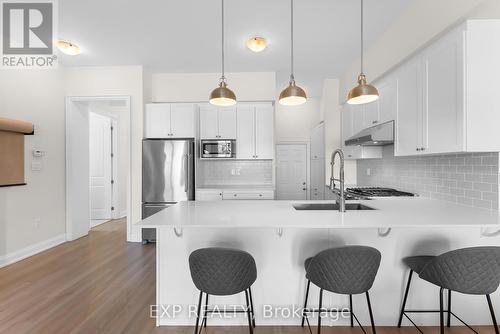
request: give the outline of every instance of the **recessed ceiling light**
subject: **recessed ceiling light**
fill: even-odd
[[[73,55],[77,55],[81,54],[81,48],[76,44],[75,43],[63,40],[58,40],[60,41],[57,41],[56,45],[59,50],[65,54],[75,56]]]
[[[264,50],[267,46],[267,42],[265,38],[256,36],[249,39],[246,44],[248,48],[249,49],[254,52],[260,52]]]

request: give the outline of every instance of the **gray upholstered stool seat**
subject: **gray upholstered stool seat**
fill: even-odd
[[[196,324],[195,330],[195,334],[198,332],[198,328],[202,298],[204,293],[206,294],[204,316],[202,326],[206,326],[208,307],[208,295],[222,296],[226,296],[244,292],[247,306],[245,312],[247,313],[250,333],[252,333],[255,326],[253,303],[251,288],[257,277],[257,271],[254,258],[248,253],[240,250],[225,248],[204,248],[196,250],[190,254],[189,263],[192,280],[195,285],[200,291]]]
[[[308,268],[313,258],[314,257],[311,257],[307,258],[304,262],[304,267],[307,273],[307,268]]]
[[[412,256],[404,258],[403,261],[409,268],[418,274],[422,271],[422,270],[429,262],[435,258],[435,256],[422,255],[420,256]]]
[[[454,291],[465,294],[476,295],[485,295],[487,300],[493,324],[495,329],[495,333],[500,334],[496,321],[495,313],[491,301],[490,294],[496,291],[500,283],[500,247],[493,247],[473,247],[460,249],[448,252],[429,260],[423,267],[420,267],[419,277],[440,287],[440,307],[439,311],[440,315],[440,331],[444,334],[444,313],[447,313],[447,326],[450,327],[450,318],[453,316],[463,323],[466,324],[451,311],[451,292]],[[410,266],[411,270],[401,312],[399,326],[401,325],[401,318],[405,312],[412,312],[404,310],[410,284],[412,271],[417,271]],[[444,290],[448,290],[448,309],[444,311]]]
[[[307,309],[307,301],[311,282],[320,288],[319,302],[318,333],[321,331],[321,314],[326,311],[322,308],[323,294],[324,290],[340,294],[349,295],[350,304],[351,326],[353,326],[353,319],[360,323],[352,311],[352,295],[365,293],[366,295],[373,333],[376,333],[372,310],[368,291],[372,286],[379,268],[381,259],[381,255],[379,251],[373,248],[364,246],[344,246],[325,250],[310,258],[305,261],[307,284],[302,323],[302,327],[307,319],[306,314],[313,311]]]

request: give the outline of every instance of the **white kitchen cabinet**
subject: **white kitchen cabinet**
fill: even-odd
[[[158,103],[154,104],[147,104],[145,110],[144,137],[147,138],[194,138],[196,135],[196,110],[197,106],[194,104],[185,104],[181,103],[177,104],[165,103]]]
[[[237,135],[236,130],[236,108],[231,107],[218,108],[218,124],[219,128],[218,132],[219,134],[219,138],[226,139],[236,139]]]
[[[145,117],[144,124],[144,138],[168,138],[170,134],[170,104],[147,104],[144,117]]]
[[[452,32],[437,41],[423,53],[424,78],[423,83],[424,98],[422,122],[424,131],[422,141],[421,152],[430,154],[437,153],[457,152],[464,149],[464,136],[463,127],[464,123],[463,86],[463,33],[461,29]]]
[[[378,124],[380,119],[379,114],[379,105],[378,100],[376,101],[362,105],[363,109],[364,117],[364,128],[367,128],[375,125]]]
[[[446,33],[396,70],[397,94],[397,111],[395,155],[402,156],[407,155],[440,154],[466,152],[498,152],[500,148],[500,137],[497,132],[500,121],[496,89],[500,69],[497,65],[500,58],[500,45],[497,41],[500,33],[500,20],[469,20],[462,25]]]
[[[270,200],[274,199],[274,189],[266,189],[246,188],[230,190],[226,189],[206,188],[196,189],[196,201],[208,201],[231,200]]]
[[[200,139],[236,139],[236,108],[232,107],[219,108],[209,105],[200,105]]]
[[[255,159],[255,128],[254,123],[255,111],[253,106],[247,106],[238,106],[237,111],[237,139],[236,146],[237,144],[236,155],[237,159]]]
[[[255,108],[255,151],[256,159],[274,159],[274,107],[270,104],[265,105],[257,105]]]
[[[311,159],[311,183],[310,200],[324,200],[325,182],[325,161],[323,157],[319,159]]]
[[[377,121],[378,124],[383,123],[390,121],[394,121],[396,118],[397,101],[396,90],[396,80],[394,74],[384,78],[377,83],[377,88],[379,92],[380,97],[377,101],[378,109],[378,115],[379,119]]]
[[[263,104],[242,104],[237,107],[237,144],[236,155],[237,159],[274,159],[274,109],[272,104]]]
[[[362,106],[354,105],[349,105],[346,103],[343,107],[341,112],[342,126],[341,136],[342,140],[342,149],[346,160],[367,159],[382,158],[382,147],[378,146],[346,146],[345,141],[363,129],[363,125],[362,121],[363,117],[363,110]]]
[[[322,123],[315,127],[311,130],[310,139],[310,151],[311,159],[324,159],[325,155],[325,147],[324,143],[325,139],[324,127],[324,123]]]
[[[274,200],[274,190],[264,190],[244,189],[239,190],[223,190],[223,200]]]
[[[193,104],[175,103],[171,105],[170,115],[171,121],[171,131],[172,137],[179,138],[194,138],[196,133],[196,114],[197,106]]]
[[[221,189],[197,189],[196,191],[196,195],[195,200],[200,201],[215,201],[222,200],[223,198],[223,193]]]
[[[395,140],[395,156],[406,155],[413,155],[419,153],[422,146],[423,125],[422,122],[422,63],[420,57],[417,57],[398,70],[396,74],[398,97]]]

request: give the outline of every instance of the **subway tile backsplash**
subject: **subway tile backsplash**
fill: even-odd
[[[394,157],[394,147],[390,145],[383,148],[383,159],[377,159],[357,160],[357,182],[359,186],[382,186],[395,188],[416,193],[423,197],[454,202],[464,205],[499,210],[499,153],[472,153],[419,157]]]
[[[198,166],[198,179],[197,184],[200,186],[226,186],[255,185],[264,186],[273,184],[273,162],[269,160],[200,160]]]

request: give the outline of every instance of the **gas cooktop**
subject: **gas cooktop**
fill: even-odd
[[[411,197],[416,195],[408,192],[399,191],[395,189],[390,188],[374,187],[358,187],[356,188],[348,188],[346,189],[348,193],[364,197]]]

